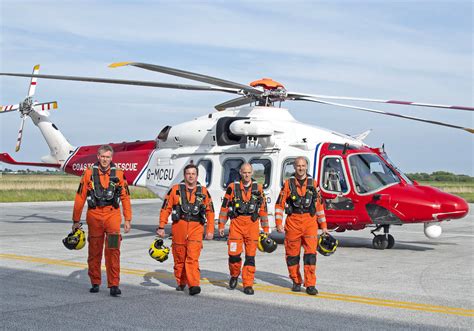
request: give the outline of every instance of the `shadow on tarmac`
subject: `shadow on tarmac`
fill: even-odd
[[[6,215],[4,216],[15,218],[15,220],[5,220],[2,222],[17,224],[31,223],[35,223],[36,224],[40,222],[43,223],[49,223],[68,224],[72,224],[72,220],[59,219],[57,218],[42,216],[39,214],[35,213],[28,215],[24,216],[20,215]],[[33,219],[34,220],[29,220],[29,219]]]
[[[173,273],[169,272],[170,271],[156,269],[154,272],[150,272],[144,275],[143,278],[143,282],[140,283],[141,286],[150,287],[157,287],[161,285],[157,282],[157,281],[162,283],[172,288],[174,288],[177,286],[175,278]]]
[[[335,236],[339,241],[338,247],[355,248],[367,248],[374,249],[372,246],[372,240],[356,237],[347,237],[349,236],[339,237]],[[432,250],[435,248],[407,244],[410,243],[425,245],[430,245],[430,243],[424,242],[412,242],[396,241],[394,247],[389,250],[404,250],[421,251],[425,251]]]
[[[237,300],[231,295],[227,298],[219,298],[206,295],[206,288],[199,296],[180,295],[174,291],[152,290],[139,286],[125,284],[121,286],[123,294],[118,298],[112,298],[103,288],[98,294],[89,294],[87,282],[84,278],[86,270],[76,270],[66,277],[49,273],[37,272],[26,269],[16,277],[6,277],[2,279],[1,306],[0,314],[3,330],[22,329],[36,330],[75,329],[83,330],[92,329],[122,329],[126,330],[149,329],[182,329],[186,330],[239,328],[243,330],[269,328],[289,330],[340,329],[348,326],[351,330],[378,330],[382,329],[411,330],[417,329],[446,330],[451,328],[442,327],[413,320],[409,321],[398,321],[392,319],[354,314],[343,310],[335,312],[317,308],[325,306],[325,301],[313,300],[310,306],[291,306],[285,303],[285,298],[277,296],[278,301],[273,304],[258,301],[258,296]],[[0,272],[3,275],[19,270],[2,267]],[[159,277],[160,281],[167,279]]]

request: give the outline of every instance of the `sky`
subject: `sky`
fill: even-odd
[[[315,94],[403,100],[432,103],[473,106],[473,1],[170,1],[44,1],[0,0],[0,72],[31,73],[34,64],[42,64],[40,73],[196,84],[191,81],[130,67],[109,69],[109,63],[127,61],[151,63],[205,74],[245,84],[263,77],[269,77],[283,84],[289,91]],[[115,142],[154,139],[164,126],[176,124],[214,111],[214,105],[235,97],[231,94],[47,80],[39,79],[35,99],[40,102],[57,100],[59,107],[50,117],[74,146]],[[391,158],[404,172],[429,172],[441,170],[474,176],[474,136],[464,131],[375,114],[300,101],[283,103],[298,121],[353,135],[372,129],[365,142],[374,147],[383,145]],[[10,153],[16,160],[37,162],[50,151],[30,119],[26,122],[21,152],[14,152],[20,120],[18,113],[0,114],[1,141],[0,151]],[[352,102],[351,104],[446,122],[467,127],[474,127],[474,114],[465,111]],[[0,81],[0,104],[14,104],[24,99],[30,79],[1,76]]]

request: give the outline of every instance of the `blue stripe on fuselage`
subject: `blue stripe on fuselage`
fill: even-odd
[[[322,143],[320,143],[316,145],[314,157],[313,168],[313,178],[315,178],[316,170],[318,162],[317,157],[318,151],[321,144]]]

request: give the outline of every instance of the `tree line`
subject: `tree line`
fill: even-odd
[[[474,177],[466,175],[460,175],[444,171],[436,171],[430,174],[422,172],[418,173],[408,173],[407,176],[411,179],[417,181],[428,181],[451,182],[474,182]]]

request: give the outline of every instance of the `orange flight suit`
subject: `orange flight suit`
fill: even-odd
[[[297,284],[301,284],[302,280],[299,263],[300,259],[301,246],[303,246],[304,252],[304,287],[316,286],[316,255],[317,245],[318,223],[323,230],[327,228],[323,204],[316,181],[310,177],[313,182],[313,186],[317,192],[315,211],[315,215],[311,216],[309,212],[305,213],[293,213],[287,216],[285,223],[285,242],[286,260],[290,278]],[[290,204],[291,198],[290,182],[291,178],[286,180],[277,200],[275,208],[275,221],[277,226],[281,226],[286,204]],[[307,179],[305,179],[302,186],[298,180],[295,180],[296,188],[298,195],[304,198],[306,194],[307,186]]]
[[[235,213],[235,206],[233,207],[234,215],[229,215],[229,207],[233,204],[235,197],[235,188],[236,183],[230,183],[224,197],[219,216],[219,229],[224,229],[227,221],[229,217],[233,217],[230,224],[228,241],[229,269],[231,277],[237,277],[240,275],[242,263],[241,255],[244,244],[245,248],[245,260],[242,272],[243,287],[253,287],[255,268],[255,258],[259,236],[259,224],[257,220],[252,221],[251,215],[239,215]],[[258,212],[261,227],[265,233],[269,233],[268,215],[266,201],[263,191],[262,185],[258,184],[258,190],[262,199]],[[252,183],[249,187],[245,188],[241,180],[239,183],[243,201],[248,202],[251,198],[251,191]]]
[[[181,217],[179,221],[173,221],[172,228],[172,250],[174,261],[174,273],[178,286],[185,286],[192,287],[200,285],[200,279],[199,258],[202,247],[202,243],[204,231],[204,226],[201,222],[192,220],[187,220]],[[159,228],[164,228],[167,223],[170,215],[175,207],[180,208],[181,201],[180,196],[179,184],[175,184],[169,191],[164,200],[160,215],[160,219]],[[206,233],[214,233],[214,210],[211,197],[205,186],[202,186],[202,193],[205,197],[203,203],[206,208],[206,221],[207,219]],[[195,204],[197,187],[191,190],[186,188],[186,193],[187,199],[190,204]]]
[[[112,206],[98,206],[94,209],[88,208],[86,218],[89,233],[88,236],[88,273],[92,284],[101,285],[101,264],[104,247],[104,237],[105,239],[105,261],[108,287],[119,286],[120,278],[120,244],[121,238],[120,233],[121,219],[120,209]],[[72,219],[75,223],[80,221],[83,208],[87,198],[87,192],[93,187],[92,172],[92,168],[89,168],[84,171],[75,199]],[[132,215],[129,189],[122,170],[116,168],[116,176],[120,181],[116,184],[122,187],[120,199],[122,204],[123,214],[126,221],[131,221]],[[109,185],[110,173],[110,167],[104,174],[99,168],[99,179],[102,187],[106,189]]]

